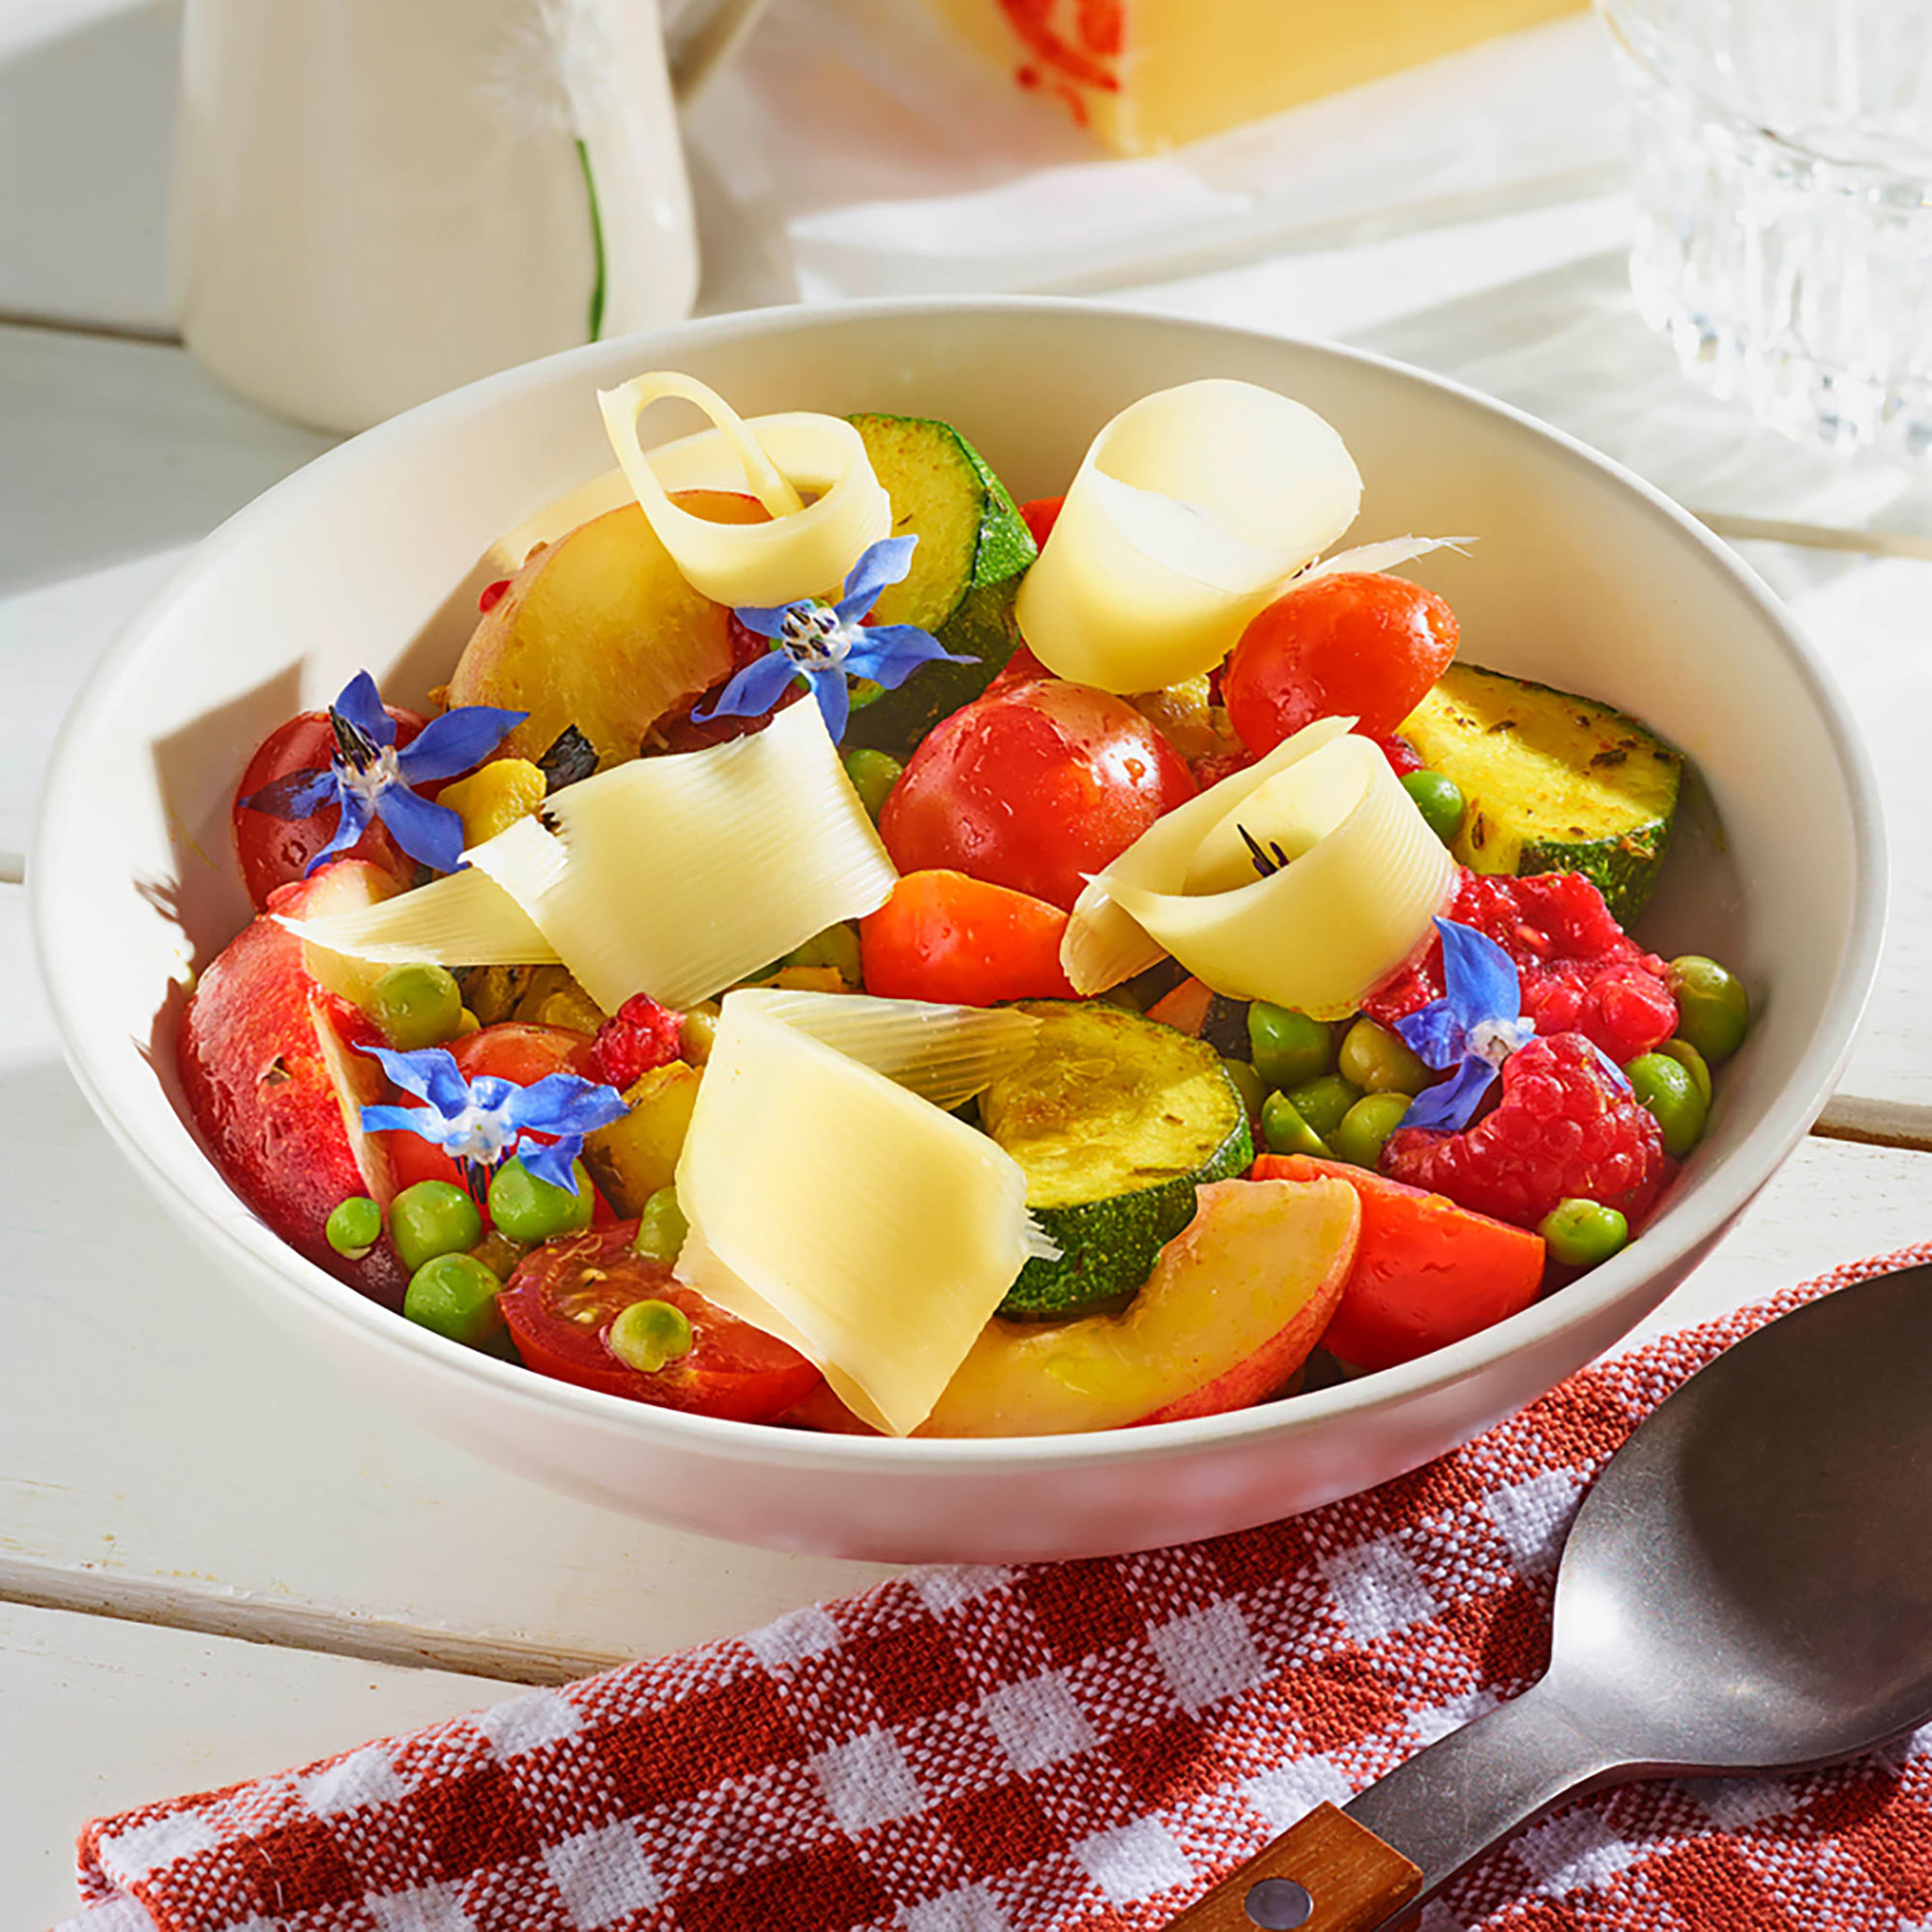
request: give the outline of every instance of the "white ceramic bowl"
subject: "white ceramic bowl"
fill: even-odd
[[[1776,604],[1729,552],[1648,486],[1560,435],[1449,384],[1356,353],[1064,302],[881,303],[728,317],[582,350],[512,371],[414,411],[327,455],[234,517],[184,563],[101,666],[66,725],[45,794],[30,878],[42,957],[68,1051],[88,1097],[157,1193],[216,1265],[359,1380],[475,1451],[595,1501],[703,1533],[882,1561],[1053,1558],[1186,1540],[1301,1510],[1418,1466],[1544,1390],[1629,1330],[1716,1241],[1808,1126],[1842,1068],[1878,958],[1884,872],[1875,787],[1841,701]],[[1340,428],[1367,483],[1354,542],[1409,532],[1479,534],[1474,552],[1415,567],[1455,603],[1470,659],[1589,692],[1634,711],[1689,752],[1697,771],[1666,885],[1639,932],[1657,951],[1709,951],[1744,975],[1760,1010],[1748,1045],[1725,1070],[1710,1136],[1642,1240],[1589,1276],[1487,1332],[1395,1371],[1245,1413],[1095,1436],[955,1443],[820,1437],[665,1413],[557,1383],[454,1346],[367,1303],[282,1245],[231,1193],[185,1126],[172,1068],[185,972],[212,957],[247,917],[226,821],[241,763],[265,732],[368,666],[394,700],[419,704],[448,671],[473,620],[481,554],[495,536],[609,462],[592,392],[647,366],[688,368],[749,412],[797,407],[937,415],[959,424],[1019,498],[1062,489],[1096,429],[1133,397],[1206,373],[1245,378],[1301,397]],[[662,437],[687,428],[674,410],[646,425]]]

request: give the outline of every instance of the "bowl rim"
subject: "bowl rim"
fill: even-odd
[[[1558,427],[1451,379],[1352,346],[1060,296],[918,296],[726,313],[581,346],[494,374],[411,409],[326,452],[245,505],[193,547],[143,601],[88,676],[57,733],[42,789],[25,880],[37,960],[68,1062],[91,1106],[164,1204],[220,1245],[255,1286],[294,1291],[309,1312],[412,1369],[539,1412],[634,1435],[641,1445],[752,1465],[782,1458],[807,1474],[875,1476],[897,1470],[959,1474],[1023,1465],[1041,1472],[1196,1455],[1262,1437],[1294,1437],[1353,1417],[1432,1396],[1628,1303],[1633,1326],[1650,1308],[1634,1295],[1640,1283],[1683,1269],[1730,1225],[1807,1130],[1849,1062],[1858,1026],[1875,982],[1886,923],[1887,853],[1877,778],[1843,692],[1781,602],[1733,550],[1654,484]],[[633,362],[640,367],[722,339],[748,340],[845,323],[983,312],[1076,316],[1098,326],[1171,328],[1212,341],[1286,345],[1420,386],[1527,432],[1568,465],[1619,483],[1728,580],[1781,642],[1838,762],[1856,857],[1850,929],[1824,1013],[1776,1106],[1751,1127],[1725,1163],[1724,1180],[1679,1227],[1647,1230],[1642,1243],[1506,1321],[1406,1364],[1296,1397],[1218,1415],[1087,1434],[934,1439],[834,1435],[680,1413],[569,1385],[468,1349],[405,1321],[290,1248],[236,1197],[186,1120],[177,1142],[151,1148],[122,1119],[111,1098],[126,1077],[121,1049],[91,1033],[61,962],[87,935],[61,888],[63,846],[76,837],[62,803],[84,790],[86,742],[113,709],[118,682],[178,604],[254,542],[258,525],[299,514],[308,494],[334,492],[392,453],[500,399],[551,382],[562,367]]]

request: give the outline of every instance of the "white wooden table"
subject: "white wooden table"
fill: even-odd
[[[714,1544],[598,1512],[484,1466],[349,1391],[201,1272],[93,1119],[61,1061],[31,962],[20,876],[37,779],[62,712],[92,659],[178,554],[250,496],[326,447],[326,439],[259,415],[221,393],[169,338],[160,233],[177,22],[170,5],[109,0],[0,0],[0,1932],[47,1925],[73,1909],[72,1838],[88,1815],[291,1763],[609,1662],[745,1628],[883,1573],[871,1566]],[[1821,1124],[1721,1248],[1649,1325],[1673,1327],[1838,1261],[1932,1236],[1932,819],[1921,800],[1924,724],[1932,697],[1932,479],[1831,460],[1768,437],[1685,388],[1631,312],[1620,262],[1629,213],[1611,167],[1552,162],[1480,194],[1274,234],[1256,259],[1106,295],[1143,307],[1357,340],[1461,378],[1551,419],[1628,462],[1730,534],[1809,627],[1862,719],[1888,795],[1896,907],[1883,981],[1847,1079]],[[773,296],[773,243],[700,162],[712,307]],[[830,17],[856,31],[879,0],[779,0],[763,28],[770,67]],[[1510,58],[1554,63],[1613,120],[1612,85],[1568,29]],[[742,84],[761,84],[756,37]]]

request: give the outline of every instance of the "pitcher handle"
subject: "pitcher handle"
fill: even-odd
[[[666,62],[674,100],[680,108],[688,106],[736,48],[763,5],[765,0],[701,0],[682,11],[674,30],[666,35]]]

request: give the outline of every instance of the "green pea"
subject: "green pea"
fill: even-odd
[[[1268,1097],[1267,1085],[1248,1062],[1223,1059],[1221,1065],[1241,1096],[1250,1121],[1261,1118]]]
[[[1361,1091],[1353,1082],[1332,1072],[1302,1083],[1287,1090],[1287,1097],[1310,1127],[1325,1139],[1336,1128],[1347,1112],[1361,1097]]]
[[[368,997],[368,1012],[394,1048],[402,1051],[413,1051],[440,1044],[461,1034],[464,1010],[461,990],[454,977],[441,966],[420,963],[395,967],[378,978]]]
[[[1284,1091],[1330,1071],[1335,1063],[1332,1028],[1294,1010],[1257,1001],[1248,1008],[1247,1023],[1253,1066],[1270,1087]]]
[[[1538,1229],[1551,1259],[1568,1268],[1585,1269],[1596,1266],[1618,1252],[1628,1241],[1628,1223],[1620,1211],[1588,1199],[1570,1198],[1561,1201],[1542,1220]]]
[[[428,1260],[414,1272],[406,1291],[403,1311],[406,1318],[447,1338],[471,1347],[483,1347],[496,1338],[506,1325],[497,1300],[502,1284],[495,1273],[466,1253],[443,1253]]]
[[[1703,955],[1684,955],[1671,961],[1667,979],[1680,1010],[1678,1037],[1691,1044],[1709,1065],[1720,1064],[1735,1052],[1743,1039],[1749,1024],[1749,999],[1742,982],[1724,967]]]
[[[1328,1138],[1337,1159],[1373,1171],[1377,1168],[1385,1143],[1400,1124],[1411,1103],[1410,1096],[1390,1092],[1366,1094],[1350,1108]]]
[[[1683,1159],[1703,1136],[1709,1110],[1688,1068],[1676,1059],[1657,1051],[1638,1057],[1625,1068],[1639,1100],[1651,1111],[1661,1128],[1664,1150],[1674,1159]]]
[[[861,955],[859,934],[851,923],[839,922],[823,930],[785,956],[779,965],[799,967],[833,967],[850,984],[857,985],[861,980]]]
[[[888,797],[904,772],[902,763],[884,751],[868,747],[861,747],[844,752],[842,761],[849,779],[868,814],[876,824]]]
[[[1269,1152],[1279,1155],[1304,1155],[1320,1158],[1330,1157],[1330,1149],[1307,1123],[1288,1097],[1278,1092],[1269,1095],[1261,1115],[1263,1136]]]
[[[1413,1097],[1431,1081],[1430,1071],[1398,1035],[1362,1016],[1350,1026],[1338,1053],[1337,1071],[1346,1079],[1368,1094],[1397,1093]]]
[[[488,1187],[488,1205],[493,1224],[514,1242],[536,1244],[557,1236],[580,1231],[591,1223],[594,1206],[591,1179],[581,1160],[573,1162],[571,1170],[577,1186],[574,1194],[532,1174],[519,1158],[512,1158],[498,1166]]]
[[[471,1248],[482,1239],[483,1223],[477,1205],[463,1188],[448,1182],[424,1181],[411,1186],[396,1196],[390,1209],[390,1233],[399,1258],[412,1274],[435,1257]]]
[[[1415,804],[1425,823],[1446,846],[1450,844],[1460,832],[1466,809],[1463,794],[1454,780],[1443,773],[1422,768],[1400,778],[1401,786]]]
[[[675,1262],[688,1234],[688,1223],[680,1206],[674,1186],[667,1186],[653,1192],[645,1201],[640,1212],[637,1231],[632,1244],[634,1251],[647,1258],[669,1265]]]
[[[381,1237],[383,1222],[381,1210],[373,1199],[354,1195],[338,1203],[325,1221],[325,1237],[335,1250],[353,1262],[364,1258]]]
[[[659,1300],[646,1300],[625,1306],[613,1320],[604,1337],[612,1354],[626,1365],[647,1374],[660,1371],[668,1362],[688,1355],[693,1346],[693,1332],[688,1316],[674,1304]]]
[[[1674,1038],[1665,1041],[1655,1050],[1679,1062],[1689,1073],[1707,1108],[1711,1105],[1713,1095],[1713,1084],[1708,1065],[1696,1048],[1681,1038]]]

